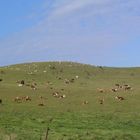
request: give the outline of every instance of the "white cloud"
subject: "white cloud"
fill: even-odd
[[[109,0],[72,0],[74,1],[70,1],[64,5],[59,6],[53,14],[57,16],[60,16],[68,14],[71,12],[75,12],[75,11],[86,7],[89,6],[93,5],[94,6],[100,6],[104,4],[108,4],[107,3],[111,1]]]
[[[92,9],[93,11],[94,9],[94,8],[99,10],[98,8],[102,7],[103,6],[107,6],[109,4],[111,4],[109,3],[113,0],[70,0],[72,1],[67,1],[66,3],[59,5],[57,5],[54,9],[54,11],[53,11],[51,16],[54,17],[58,18],[57,17],[58,15],[58,17],[62,16],[72,13],[73,13],[79,10],[93,6]],[[114,3],[116,3],[115,0]]]

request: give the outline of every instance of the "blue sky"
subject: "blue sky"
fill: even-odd
[[[0,5],[0,66],[18,63],[37,61],[71,61],[85,63],[95,65],[112,66],[121,67],[140,66],[140,54],[139,56],[140,48],[140,0],[131,1],[133,0],[61,0],[1,0]]]

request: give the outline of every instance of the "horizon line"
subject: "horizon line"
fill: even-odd
[[[94,67],[101,67],[116,68],[140,68],[140,66],[114,66],[100,65],[96,65],[89,63],[80,62],[76,61],[60,60],[62,61],[58,60],[50,60],[46,61],[30,61],[20,62],[8,64],[0,65],[0,68],[13,66],[18,65],[26,64],[39,63],[61,63],[59,62],[64,63],[75,63],[83,65],[88,65]]]

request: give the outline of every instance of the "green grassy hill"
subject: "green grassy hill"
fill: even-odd
[[[46,131],[48,127],[50,128],[48,140],[140,140],[140,73],[140,68],[117,68],[99,67],[68,62],[43,62],[41,63],[36,63],[22,64],[3,67],[0,68],[0,99],[2,99],[2,103],[0,105],[0,140],[45,140]],[[125,90],[124,87],[127,83],[133,89]],[[119,100],[115,99],[116,95],[124,98],[124,100]],[[25,101],[25,96],[29,96],[32,101]],[[117,88],[114,84],[119,84],[122,88]],[[21,80],[24,80],[24,86],[20,84]],[[16,96],[22,100],[15,101]],[[117,89],[117,92],[113,92],[112,89]],[[57,97],[52,96],[58,93]],[[104,102],[101,104],[100,100]],[[44,105],[42,107],[38,104]],[[32,88],[36,88],[36,91]],[[102,89],[103,92],[99,91]]]

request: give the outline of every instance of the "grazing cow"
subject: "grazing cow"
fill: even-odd
[[[123,86],[119,84],[115,84],[115,85],[118,89],[122,89],[123,87]]]
[[[20,81],[18,80],[17,79],[16,83],[20,84]]]
[[[4,80],[0,78],[0,82]]]
[[[28,96],[26,96],[25,99],[25,101],[31,101],[31,98]]]
[[[102,93],[105,91],[102,89],[98,89],[99,92]]]
[[[68,84],[71,82],[67,79],[65,79],[65,83]]]
[[[38,106],[44,106],[44,104],[43,103],[39,103]]]
[[[24,80],[21,80],[20,84],[24,85],[25,84]]]
[[[115,99],[118,99],[120,101],[124,100],[124,98],[120,96],[116,96]]]
[[[43,99],[43,96],[39,96],[40,99]]]
[[[62,80],[62,78],[60,77],[58,77],[58,80]]]
[[[90,103],[87,101],[85,101],[81,104],[86,105]]]
[[[120,84],[115,84],[115,85],[118,89],[120,86]]]
[[[126,85],[124,89],[127,90],[131,90],[132,88],[132,87],[128,85],[127,87]]]
[[[18,97],[15,97],[14,101],[18,103],[21,103],[22,99],[21,98],[17,96]]]
[[[2,104],[2,99],[0,99],[0,104]]]
[[[128,87],[130,85],[126,84],[125,83],[124,87]]]
[[[52,95],[55,97],[60,97],[59,92],[54,92]]]
[[[61,95],[60,98],[63,99],[61,98],[66,98],[66,95]]]
[[[22,99],[20,100],[25,101],[31,101],[31,98],[28,96],[24,96],[20,98]]]
[[[57,67],[49,65],[49,68],[53,70],[57,69],[55,68]]]
[[[31,85],[31,89],[36,90],[36,87],[33,85]]]
[[[73,83],[75,79],[73,78],[69,81],[72,83]]]
[[[22,87],[24,85],[22,84],[18,84],[19,87]]]
[[[102,99],[99,99],[99,103],[102,104],[104,103],[104,98],[100,98]]]
[[[116,88],[111,89],[113,92],[117,92],[119,90]]]
[[[61,90],[62,91],[64,91],[63,87]]]
[[[101,66],[98,67],[102,70],[103,70],[105,69]]]

